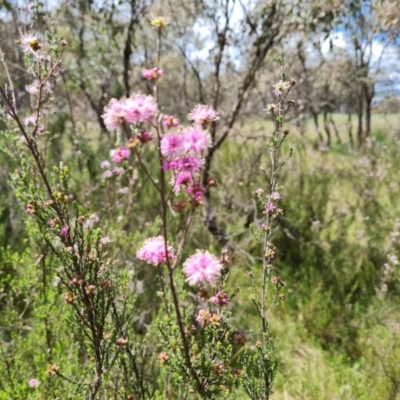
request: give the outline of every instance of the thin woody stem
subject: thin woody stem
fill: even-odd
[[[278,99],[277,110],[276,112],[272,110],[272,114],[275,125],[275,129],[271,139],[271,146],[269,151],[271,166],[271,172],[269,182],[268,202],[271,202],[274,191],[275,192],[277,183],[276,178],[278,172],[286,161],[277,166],[277,161],[280,148],[288,133],[284,132],[282,137],[279,141],[279,137],[282,131],[283,121],[283,117],[289,109],[290,105],[284,109],[284,101],[291,89],[292,85],[291,84],[285,94],[280,94]],[[265,346],[265,333],[267,333],[268,327],[266,319],[267,315],[271,308],[266,312],[266,303],[269,283],[268,280],[270,273],[270,268],[269,264],[274,256],[270,254],[271,246],[270,240],[274,232],[272,225],[272,213],[268,210],[266,210],[266,231],[264,236],[263,251],[263,267],[262,282],[261,305],[260,315],[261,314],[263,337],[263,342]],[[281,65],[281,79],[285,78],[285,67],[283,59]]]
[[[57,59],[51,70],[44,80],[40,83],[38,100],[36,114],[36,124],[31,137],[27,132],[18,115],[14,102],[10,100],[4,89],[0,86],[0,93],[4,100],[8,108],[6,111],[15,122],[25,139],[28,148],[32,156],[46,190],[50,198],[53,202],[52,206],[61,224],[69,226],[69,219],[68,212],[62,209],[56,199],[44,169],[43,161],[38,148],[35,135],[37,131],[40,112],[42,107],[43,87],[55,72],[61,61],[62,49]],[[95,399],[102,383],[104,356],[104,350],[101,343],[103,334],[101,328],[97,328],[96,317],[92,303],[83,286],[81,288],[82,300],[85,306],[87,313],[87,325],[90,331],[91,335],[90,339],[94,348],[96,369],[95,367],[95,377],[93,385],[89,385],[90,389],[90,400]],[[73,265],[76,273],[81,276],[83,275],[82,266],[76,258],[73,258]],[[74,244],[69,230],[64,243],[71,248]],[[39,62],[38,72],[38,76],[40,80],[40,64]]]
[[[63,53],[63,49],[61,49],[60,53],[54,64],[52,68],[46,77],[42,82],[41,79],[41,64],[42,63],[38,62],[38,77],[40,84],[39,83],[39,88],[38,101],[36,111],[36,122],[32,135],[34,137],[36,136],[39,125],[39,117],[41,108],[42,96],[44,86],[54,74],[57,68],[61,62],[61,58]]]
[[[8,69],[4,56],[4,54],[0,47],[0,53],[1,61],[3,62],[5,71],[7,76],[8,81],[9,83],[12,96],[12,103],[14,110],[16,107],[16,101],[13,83],[10,75]]]
[[[181,312],[179,300],[173,276],[179,257],[186,239],[192,218],[193,210],[190,214],[184,228],[183,234],[174,263],[172,265],[168,253],[168,231],[167,227],[168,199],[169,197],[166,193],[166,183],[165,172],[163,168],[163,157],[161,151],[160,145],[158,145],[159,164],[160,168],[160,188],[162,223],[162,231],[164,239],[166,262],[168,270],[168,275],[169,285],[171,292],[180,335],[183,347],[182,351],[185,362],[185,366],[196,383],[197,388],[200,394],[204,394],[205,389],[192,365],[190,355],[190,350],[189,345],[185,331],[184,324]],[[161,27],[158,31],[158,41],[156,57],[157,57],[156,66],[160,67],[161,51]],[[157,105],[159,97],[158,82],[156,81],[154,85],[154,95]],[[159,123],[157,123],[156,127],[158,143],[159,144],[161,140],[161,131]]]

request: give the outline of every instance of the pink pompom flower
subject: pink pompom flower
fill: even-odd
[[[142,75],[144,79],[149,80],[156,80],[163,76],[163,71],[156,67],[154,67],[154,68],[146,70],[143,70]]]
[[[211,135],[207,132],[202,129],[198,128],[189,128],[182,132],[183,141],[186,152],[190,152],[193,154],[200,155],[202,156],[206,154],[208,150],[212,145]]]
[[[180,161],[179,158],[176,158],[169,161],[164,161],[163,164],[163,170],[166,171],[174,171],[179,169],[179,165]]]
[[[132,124],[137,125],[141,123],[150,123],[156,118],[157,114],[157,105],[153,97],[149,95],[147,96],[139,93],[132,96],[125,101],[126,117],[127,121]]]
[[[155,266],[157,266],[164,262],[166,262],[167,258],[171,261],[174,257],[174,249],[170,246],[165,244],[165,239],[161,236],[146,239],[141,248],[137,251],[136,255],[139,259]],[[167,248],[167,255],[166,252],[166,246]]]
[[[126,99],[119,100],[115,99],[111,99],[107,106],[104,108],[104,112],[102,116],[105,125],[108,131],[112,131],[120,128],[123,124],[127,122],[127,111],[125,105]]]
[[[181,156],[184,151],[184,146],[183,137],[180,133],[174,132],[172,133],[168,133],[163,136],[160,143],[161,154],[166,158],[170,160],[177,157]]]
[[[197,250],[195,254],[191,255],[185,262],[183,265],[183,271],[186,276],[186,281],[191,285],[201,285],[208,284],[212,286],[215,286],[220,276],[222,266],[217,257],[206,251]]]
[[[188,156],[199,158],[204,156],[212,145],[212,140],[210,134],[202,129],[198,128],[189,128],[179,132],[169,132],[165,134],[161,140],[161,152],[164,157],[170,160],[177,157],[181,158]]]
[[[284,94],[284,92],[288,90],[291,86],[291,83],[287,81],[282,81],[282,80],[278,82],[273,86],[274,88],[273,93],[278,97]]]
[[[28,381],[28,384],[30,388],[36,388],[40,385],[40,381],[37,379],[33,378]]]
[[[26,54],[32,54],[37,55],[37,53],[41,48],[41,47],[38,36],[34,34],[28,33],[22,36],[20,40],[21,48],[22,46],[22,51]]]
[[[188,119],[194,123],[195,125],[199,125],[203,127],[207,127],[210,123],[219,119],[217,112],[210,106],[209,105],[205,105],[197,104],[188,115]]]

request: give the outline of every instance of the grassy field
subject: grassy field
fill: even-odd
[[[400,114],[383,114],[373,113],[371,123],[373,136],[377,138],[382,138],[396,132],[400,118]],[[248,136],[253,137],[263,136],[268,132],[274,129],[272,121],[266,116],[252,117],[250,123],[247,119],[240,127],[236,127],[235,134],[241,136],[246,132]],[[331,115],[338,130],[340,138],[343,144],[349,143],[348,128],[348,118],[346,114],[335,113]],[[310,118],[305,121],[305,133],[308,139],[312,141],[318,141],[318,135],[313,120]],[[357,123],[357,115],[352,115],[352,126],[353,136],[356,141]],[[323,122],[323,117],[319,116],[319,125],[323,136],[326,138]],[[299,134],[299,129],[293,124],[289,123],[291,132]],[[333,145],[337,142],[335,132],[330,124]]]
[[[283,258],[278,267],[278,272],[289,284],[287,303],[273,312],[270,323],[278,339],[277,347],[280,364],[275,393],[272,398],[278,400],[400,399],[400,369],[400,330],[389,328],[399,321],[399,312],[386,316],[393,306],[392,302],[380,303],[375,299],[374,291],[379,292],[380,267],[385,263],[385,256],[395,251],[388,240],[389,232],[396,218],[400,217],[397,145],[399,115],[373,115],[371,148],[358,151],[352,150],[348,144],[346,129],[347,115],[334,114],[334,119],[343,141],[341,145],[334,142],[329,152],[318,152],[318,138],[311,120],[307,124],[307,134],[303,137],[296,132],[289,136],[283,153],[294,147],[294,154],[282,176],[285,188],[283,192],[285,214],[290,238],[278,238],[278,251],[291,253],[300,252],[303,256],[297,259],[295,254]],[[236,210],[246,202],[245,196],[258,187],[263,187],[263,174],[254,177],[255,168],[249,173],[250,180],[243,179],[241,195],[230,190],[238,176],[229,172],[251,170],[251,160],[258,159],[272,124],[264,119],[258,118],[245,123],[226,144],[216,163],[224,182],[225,197],[236,198]],[[224,215],[230,230],[238,231],[239,214]],[[252,309],[244,309],[242,324],[251,326]],[[322,227],[317,233],[310,229],[313,220],[318,220]],[[262,163],[267,167],[268,155],[264,148]],[[237,272],[237,282],[246,279],[241,272]],[[299,260],[299,266],[293,265],[290,260]],[[237,137],[245,146],[237,146]],[[249,288],[244,297],[251,296]]]

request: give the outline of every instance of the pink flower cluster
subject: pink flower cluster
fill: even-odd
[[[129,159],[130,155],[130,150],[124,147],[119,147],[121,148],[114,149],[110,151],[110,155],[113,161],[113,162],[118,164],[122,162],[124,160]]]
[[[281,197],[280,193],[275,191],[276,192],[271,193],[271,195],[267,195],[268,199],[269,197],[269,201],[266,205],[265,203],[265,208],[263,214],[265,215],[269,214],[273,214],[276,210],[279,213],[283,210],[279,209],[278,209],[276,204],[273,203],[281,199]]]
[[[36,80],[30,84],[25,86],[25,90],[30,94],[32,95],[36,95],[39,94],[40,82],[39,80]],[[43,86],[42,91],[49,94],[53,93],[52,86],[50,82],[48,80]]]
[[[214,363],[211,368],[213,372],[216,376],[219,376],[225,373],[226,371],[224,365],[220,363]]]
[[[166,246],[164,238],[161,236],[146,239],[141,248],[136,253],[137,258],[155,266],[157,266],[166,261],[168,255],[168,259],[171,260],[174,258],[174,249],[168,245]],[[167,255],[166,252],[166,247],[167,249]]]
[[[134,95],[129,98],[123,98],[119,100],[115,99],[111,99],[109,103],[105,108],[102,117],[107,129],[110,131],[116,130],[124,124],[129,124],[138,125],[142,123],[151,123],[157,117],[157,105],[153,97],[144,95],[139,93]]]
[[[36,211],[35,207],[31,204],[27,204],[26,208],[26,212],[29,214],[34,214]]]
[[[205,191],[205,190],[199,183],[195,182],[186,188],[187,192],[195,201],[200,201],[202,198]]]
[[[264,215],[273,213],[276,210],[277,206],[275,204],[271,203],[267,203],[265,206],[265,209],[263,213]]]
[[[152,134],[146,131],[141,131],[137,133],[136,138],[143,144],[145,144],[153,140]]]
[[[32,114],[24,119],[24,122],[25,126],[31,126],[29,125],[35,126],[38,122],[37,116],[36,114]]]
[[[167,129],[172,128],[170,127],[175,127],[179,126],[179,120],[173,116],[171,115],[164,115],[163,120],[163,126]]]
[[[183,186],[185,186],[189,195],[196,200],[200,201],[203,195],[204,189],[200,187],[196,181],[204,164],[204,157],[212,143],[210,134],[202,129],[194,127],[195,128],[188,128],[178,132],[169,132],[165,134],[161,140],[160,147],[164,160],[163,167],[165,171],[173,171],[174,175],[172,181],[174,191],[177,195]]]
[[[271,195],[271,199],[276,201],[281,199],[281,196],[279,192],[273,192]]]
[[[106,179],[112,178],[114,176],[120,176],[125,173],[125,169],[122,167],[115,167],[111,169],[111,165],[109,161],[107,160],[105,160],[100,163],[101,168],[105,170],[105,171],[102,175],[103,178]],[[114,160],[114,162],[118,162],[116,161]],[[121,159],[120,163],[122,161]]]
[[[200,309],[197,317],[196,320],[202,327],[204,327],[206,323],[209,319],[211,316],[210,312],[206,309],[201,309],[201,311]]]
[[[210,302],[220,307],[222,307],[229,304],[229,297],[227,293],[220,291],[219,290],[210,300]]]
[[[206,251],[197,250],[195,254],[192,255],[187,259],[183,265],[183,271],[186,276],[186,281],[191,285],[203,285],[208,284],[212,286],[215,286],[220,276],[222,265],[217,257]]]
[[[25,118],[24,121],[25,126],[29,127],[30,126],[34,127],[35,128],[37,133],[40,133],[44,131],[45,129],[46,128],[42,125],[38,125],[39,121],[36,114],[32,114],[32,115]]]
[[[212,314],[206,309],[200,309],[198,313],[196,320],[203,328],[208,324],[214,327],[218,327],[221,326],[222,318],[222,316],[217,314]]]

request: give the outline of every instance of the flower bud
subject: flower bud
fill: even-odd
[[[161,29],[167,25],[167,23],[165,17],[161,16],[160,17],[154,18],[151,22],[151,24],[154,28]]]
[[[161,352],[157,357],[161,364],[166,364],[168,362],[169,358],[168,354],[165,352]]]
[[[129,138],[128,146],[126,146],[130,149],[132,149],[136,148],[139,144],[139,139],[135,138],[131,138],[130,140]]]
[[[172,208],[175,212],[182,213],[184,210],[186,206],[187,205],[183,202],[178,202],[174,204],[173,204]]]
[[[218,182],[217,179],[213,178],[209,178],[208,181],[208,186],[211,187],[216,187],[218,186]]]
[[[34,214],[36,211],[35,207],[31,204],[27,204],[26,208],[26,212],[29,214]]]
[[[53,365],[49,365],[46,372],[48,375],[53,377],[57,375],[60,368],[55,364],[51,364]]]
[[[137,139],[143,144],[147,143],[153,140],[153,139],[150,133],[145,131],[140,131],[137,135]]]
[[[120,348],[124,346],[128,343],[128,339],[122,338],[120,338],[116,340],[115,344]]]

